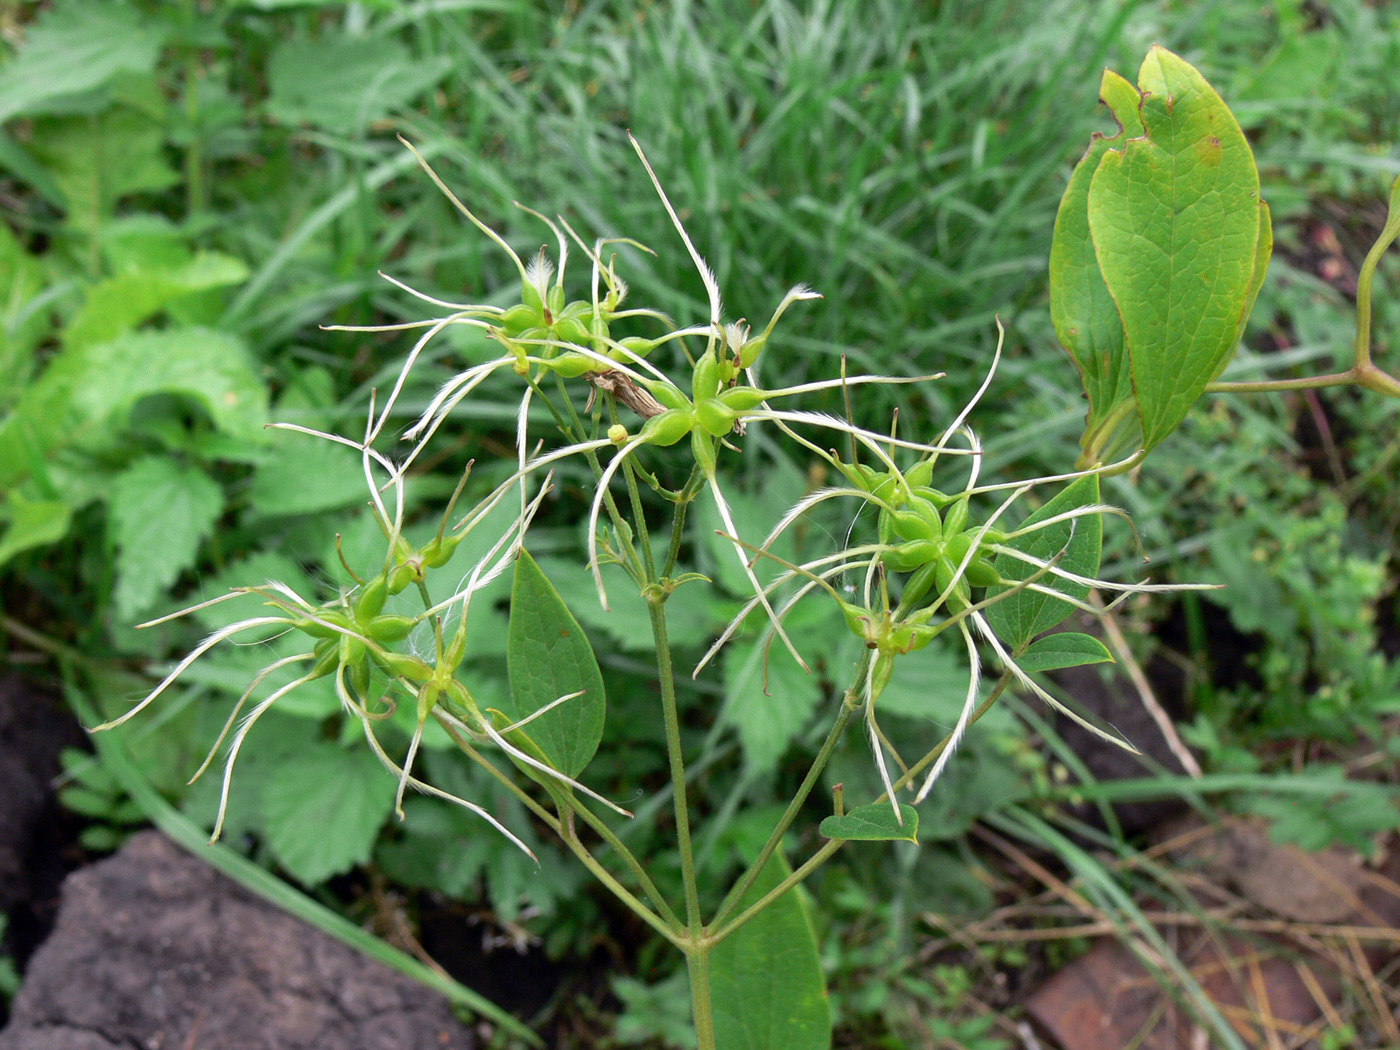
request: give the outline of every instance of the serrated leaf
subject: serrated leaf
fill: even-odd
[[[111,491],[108,521],[109,534],[117,550],[117,580],[114,596],[116,615],[127,621],[146,609],[175,582],[180,572],[192,565],[200,544],[210,533],[224,506],[222,487],[202,472],[160,456],[139,459],[114,479]]]
[[[275,119],[289,125],[307,124],[344,134],[353,134],[402,107],[449,72],[451,62],[444,56],[416,60],[404,45],[390,38],[355,38],[339,35],[314,41],[288,41],[275,50],[268,64],[269,96],[266,108]]]
[[[779,898],[713,949],[710,959],[711,985],[716,1045],[728,1050],[828,1050],[831,1044],[831,1016],[815,934],[800,891],[792,891]],[[761,898],[791,873],[780,851],[772,857],[740,903],[740,910]]]
[[[27,388],[12,412],[0,424],[0,488],[8,488],[28,473],[34,456],[44,457],[81,439],[87,447],[101,444],[103,426],[128,411],[141,397],[161,393],[187,396],[202,405],[218,429],[251,444],[265,444],[263,429],[267,416],[267,393],[242,340],[225,332],[196,328],[184,328],[165,331],[133,333],[94,346],[65,349],[55,355],[43,373]]]
[[[0,566],[22,551],[56,542],[66,535],[70,526],[74,508],[61,500],[30,500],[17,492],[11,492],[0,507],[7,521],[5,531],[0,536]]]
[[[720,720],[736,728],[743,751],[746,767],[753,772],[766,772],[775,768],[783,754],[812,716],[821,699],[821,688],[816,676],[807,673],[775,647],[767,667],[765,692],[765,645],[761,640],[745,645],[732,645],[725,653],[723,667],[725,698]]]
[[[250,507],[259,515],[276,516],[310,513],[363,503],[369,498],[363,472],[361,455],[349,447],[309,435],[284,431],[276,434],[272,451],[258,467],[249,486],[248,495]]]
[[[1049,263],[1051,314],[1057,337],[1078,366],[1089,402],[1083,445],[1088,448],[1119,406],[1133,398],[1130,370],[1119,312],[1101,273],[1090,234],[1088,203],[1090,183],[1106,151],[1143,132],[1138,113],[1140,95],[1127,80],[1109,70],[1104,70],[1099,97],[1110,108],[1120,128],[1112,137],[1095,133],[1086,153],[1074,170],[1057,213]],[[1137,413],[1130,412],[1131,429],[1121,434],[1121,443],[1136,437]]]
[[[279,863],[302,884],[312,887],[369,859],[376,836],[392,810],[396,784],[367,750],[346,750],[330,744],[319,743],[302,750],[280,763],[265,779],[262,794],[266,842]]]
[[[1258,174],[1250,147],[1228,107],[1197,70],[1169,51],[1154,45],[1139,71],[1144,133],[1105,153],[1093,176],[1088,195],[1088,215],[1097,261],[1122,320],[1143,432],[1142,445],[1150,450],[1177,426],[1234,349],[1253,285],[1260,226]]]
[[[1098,572],[1102,546],[1102,521],[1096,513],[1053,524],[1007,541],[1006,545],[1047,563],[1063,548],[1069,548],[1056,567],[1081,576],[1094,577]],[[1073,606],[1052,596],[1024,589],[989,606],[984,614],[996,635],[1014,651],[1022,649],[1036,636],[1057,625],[1074,611]],[[1020,524],[1018,531],[1072,510],[1100,502],[1098,475],[1090,475],[1074,481]],[[1002,578],[1011,581],[1024,580],[1038,572],[1036,566],[999,553],[993,563]],[[1079,600],[1087,596],[1089,587],[1046,574],[1038,583]],[[989,588],[988,597],[1007,592],[1009,588]]]
[[[1016,660],[1024,671],[1043,671],[1113,661],[1113,656],[1100,640],[1090,635],[1072,632],[1058,632],[1035,640]]]
[[[240,283],[249,276],[246,265],[234,257],[220,253],[202,251],[180,265],[165,269],[147,269],[118,274],[99,281],[89,287],[82,306],[63,330],[63,343],[70,347],[90,345],[111,339],[134,328],[169,305],[196,293]]]
[[[900,819],[896,819],[896,814],[889,803],[877,803],[858,807],[840,816],[832,815],[823,819],[819,827],[819,833],[829,839],[867,841],[905,840],[917,843],[918,812],[909,804],[900,804]]]
[[[5,408],[18,394],[31,370],[34,347],[47,332],[51,323],[49,310],[37,304],[47,282],[39,261],[25,252],[8,226],[0,223],[0,375],[7,377],[0,395],[0,409]]]
[[[523,730],[554,768],[573,778],[585,768],[598,748],[604,728],[606,702],[602,677],[585,633],[532,557],[523,549],[517,558],[512,588],[508,634],[508,663],[510,694],[505,714],[516,722],[570,693],[582,693],[534,720]]]
[[[165,32],[159,26],[143,21],[135,9],[116,3],[88,4],[57,4],[43,11],[28,28],[18,54],[0,70],[0,124],[18,115],[34,115],[65,111],[65,99],[101,88],[121,73],[150,73],[155,67]]]
[[[112,213],[118,200],[132,193],[162,189],[178,181],[178,175],[166,162],[164,152],[165,128],[161,114],[149,111],[163,101],[153,79],[137,101],[145,105],[115,105],[94,117],[39,118],[35,121],[28,149],[44,165],[61,195],[68,225],[80,232],[92,236]]]

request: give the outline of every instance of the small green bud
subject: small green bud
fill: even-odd
[[[607,436],[609,441],[618,446],[624,445],[630,436],[625,426],[621,424],[612,424],[607,431]]]

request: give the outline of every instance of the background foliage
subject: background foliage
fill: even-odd
[[[512,201],[563,214],[583,232],[638,237],[661,254],[626,253],[635,296],[682,317],[703,315],[703,294],[623,136],[639,138],[738,315],[760,316],[798,280],[825,294],[786,316],[784,344],[766,354],[769,386],[831,372],[840,353],[863,371],[950,374],[938,383],[874,390],[856,407],[861,420],[931,428],[973,391],[990,360],[996,314],[1008,325],[1008,357],[988,403],[973,419],[999,472],[1055,473],[1073,461],[1084,408],[1073,367],[1054,339],[1046,300],[1046,261],[1056,204],[1090,131],[1108,126],[1094,98],[1103,65],[1131,71],[1153,41],[1178,51],[1219,87],[1253,141],[1279,245],[1231,379],[1348,365],[1350,284],[1400,163],[1400,17],[1388,4],[1195,2],[809,3],[768,0],[528,3],[499,0],[0,1],[0,202],[0,589],[6,614],[117,666],[163,661],[193,640],[183,625],[133,633],[131,625],[235,584],[285,578],[304,593],[345,583],[332,540],[338,531],[352,566],[371,558],[377,529],[362,508],[356,456],[324,443],[261,429],[270,418],[351,431],[410,345],[399,335],[324,333],[317,325],[415,320],[431,309],[376,276],[377,270],[452,301],[514,286],[509,262],[459,220],[393,137],[413,140],[466,201],[524,254],[545,235]],[[1135,478],[1110,481],[1104,495],[1131,511],[1157,578],[1226,582],[1228,590],[1132,610],[1139,660],[1161,653],[1191,668],[1182,714],[1207,771],[1259,774],[1219,804],[1273,816],[1277,838],[1365,849],[1394,822],[1400,623],[1395,584],[1397,405],[1350,392],[1206,400]],[[540,867],[445,803],[413,798],[404,824],[391,820],[393,784],[336,734],[334,694],[309,687],[264,720],[237,777],[227,837],[308,889],[328,887],[349,908],[375,880],[472,907],[500,930],[564,960],[607,949],[619,972],[613,1040],[681,1039],[648,963],[655,946],[608,914],[509,796],[427,737],[429,778],[523,827]],[[985,910],[993,898],[968,828],[1025,807],[1052,818],[1067,753],[999,708],[979,725],[920,817],[925,842],[852,852],[815,883],[842,1029],[856,1045],[923,1045],[931,1001],[954,1039],[991,1048],[999,1038],[959,1018],[958,976],[927,977],[910,958],[913,914]],[[749,640],[680,698],[711,832],[702,857],[719,874],[762,841],[836,683],[775,660],[764,697],[761,648]],[[630,845],[665,842],[664,751],[648,682],[641,601],[600,612],[580,566],[577,491],[565,477],[536,553],[601,654],[611,709],[598,760],[610,796],[636,799]],[[216,788],[184,785],[264,650],[211,656],[155,720],[127,734],[151,781],[193,819],[211,823]],[[963,699],[958,657],[935,647],[881,701],[902,735],[935,739]],[[511,405],[486,388],[459,408],[453,435],[412,489],[423,501],[444,497],[474,452],[508,447]],[[759,439],[746,445],[740,524],[757,534],[817,480]],[[482,705],[506,708],[504,589],[476,605],[471,659]],[[78,756],[68,802],[93,820],[88,846],[115,845],[133,815],[119,788]],[[414,417],[443,375],[489,352],[467,329],[450,329],[400,408]],[[725,597],[672,602],[674,639],[695,658],[736,606]],[[1303,817],[1271,787],[1303,753],[1336,790]],[[710,521],[695,516],[691,559],[732,596],[745,590]],[[851,640],[839,620],[815,611],[795,628],[836,667]],[[1382,286],[1377,303],[1377,355],[1392,360],[1400,308]],[[830,772],[851,790],[871,775],[855,741]],[[1110,553],[1125,572],[1138,558],[1131,535],[1112,534]],[[228,605],[207,611],[202,630],[247,614]],[[113,715],[130,696],[96,689],[96,702]],[[325,830],[314,843],[297,832],[309,818]],[[663,853],[652,874],[675,879]]]

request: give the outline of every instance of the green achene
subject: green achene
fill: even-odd
[[[1258,175],[1251,148],[1226,104],[1193,66],[1161,47],[1152,47],[1140,69],[1137,89],[1112,71],[1105,72],[1100,93],[1121,127],[1115,136],[1096,136],[1073,174],[1057,218],[1051,257],[1051,308],[1057,334],[1081,371],[1089,404],[1081,463],[1103,462],[1132,443],[1150,451],[1175,428],[1233,354],[1266,270],[1273,242],[1267,206],[1260,200]]]

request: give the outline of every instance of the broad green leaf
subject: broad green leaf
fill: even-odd
[[[504,713],[517,722],[567,694],[582,692],[529,723],[524,731],[554,768],[573,778],[583,770],[596,752],[603,733],[606,705],[603,681],[587,636],[529,553],[522,550],[517,558],[512,589],[508,635],[509,704]]]
[[[1016,660],[1025,671],[1042,671],[1113,661],[1112,655],[1100,640],[1088,634],[1069,632],[1060,632],[1047,635],[1034,641]]]
[[[737,730],[747,767],[754,772],[767,772],[777,767],[780,758],[812,716],[821,699],[822,689],[816,676],[803,671],[788,654],[775,647],[769,652],[761,639],[747,645],[732,645],[726,651],[723,664],[725,700],[720,719]],[[765,692],[765,658],[768,654],[774,657],[768,661]]]
[[[0,408],[6,407],[17,395],[32,368],[33,349],[51,326],[50,311],[41,304],[40,296],[48,283],[38,260],[26,253],[7,225],[0,224],[0,374],[7,378],[0,392]]]
[[[1142,98],[1127,80],[1106,69],[1101,82],[1100,99],[1108,105],[1120,127],[1112,137],[1095,133],[1086,153],[1074,170],[1057,214],[1049,263],[1051,313],[1057,336],[1078,366],[1089,402],[1084,441],[1085,449],[1092,447],[1100,430],[1109,424],[1119,406],[1131,401],[1134,393],[1119,312],[1100,271],[1090,233],[1088,202],[1091,180],[1106,152],[1143,132],[1137,109]],[[1137,418],[1135,410],[1126,413],[1133,429],[1122,435],[1122,442],[1135,435]]]
[[[154,69],[164,34],[160,27],[144,21],[134,8],[114,3],[70,3],[53,4],[29,26],[17,55],[0,70],[0,124],[20,115],[32,116],[69,111],[72,97],[102,88],[121,73],[149,73]]]
[[[116,105],[93,117],[38,118],[34,123],[29,150],[46,167],[62,197],[68,225],[83,233],[95,235],[121,198],[136,192],[162,189],[178,181],[178,176],[166,161],[164,153],[165,126],[162,111],[165,105],[153,80],[134,93],[130,104]]]
[[[828,1050],[831,1044],[831,1017],[814,929],[799,890],[784,894],[713,949],[710,959],[711,986],[716,1044],[726,1050]],[[786,878],[791,871],[780,851],[772,857],[740,903],[739,911],[758,900]]]
[[[250,508],[260,515],[279,516],[309,513],[362,503],[369,499],[363,472],[361,455],[351,448],[309,435],[283,431],[277,434],[267,459],[259,465],[248,490]]]
[[[127,621],[146,609],[174,583],[180,572],[193,564],[200,543],[209,535],[224,506],[222,487],[202,472],[164,457],[147,457],[136,461],[113,480],[109,503],[108,530],[117,551],[117,580],[114,597],[116,615]]]
[[[1138,86],[1144,96],[1140,111],[1144,133],[1105,153],[1092,179],[1088,196],[1088,215],[1097,261],[1122,319],[1143,431],[1142,445],[1150,450],[1177,426],[1234,349],[1253,285],[1260,221],[1258,174],[1250,147],[1229,109],[1197,70],[1172,53],[1154,45],[1141,67]]]
[[[1007,541],[1007,545],[1046,563],[1067,546],[1067,551],[1056,567],[1081,576],[1092,577],[1098,573],[1102,544],[1102,523],[1098,514],[1088,514],[1040,528]],[[1020,651],[1036,636],[1058,624],[1073,612],[1072,605],[1049,595],[1023,589],[987,608],[985,615],[995,634],[1014,651]],[[1018,532],[1064,513],[1100,502],[1098,475],[1090,475],[1077,479],[1022,522]],[[1036,566],[1001,553],[993,564],[1004,580],[1024,580],[1038,572]],[[1079,600],[1087,596],[1089,587],[1046,574],[1037,582]],[[989,588],[989,596],[1007,592],[1008,588]]]
[[[1259,230],[1255,248],[1253,277],[1244,308],[1235,334],[1235,346],[1239,344],[1266,276],[1273,246],[1273,240],[1270,209],[1266,202],[1259,200]],[[1223,356],[1211,378],[1212,382],[1218,378],[1228,365],[1234,354],[1232,353]]]
[[[415,59],[404,45],[390,38],[357,38],[341,35],[315,40],[283,43],[273,54],[268,65],[269,94],[267,110],[276,120],[289,125],[306,124],[345,134],[354,134],[402,107],[449,72],[451,62],[444,55],[424,60]]]
[[[74,508],[60,500],[28,500],[17,492],[11,492],[0,506],[0,510],[7,522],[4,532],[0,534],[0,566],[22,551],[56,542],[66,535],[70,526]]]
[[[263,429],[267,414],[267,393],[242,341],[227,333],[197,327],[129,334],[101,344],[61,350],[0,424],[0,488],[8,487],[29,473],[33,455],[46,456],[62,447],[82,441],[86,447],[101,444],[103,424],[115,422],[145,396],[161,393],[186,396],[200,403],[218,429],[251,444],[265,444]]]
[[[89,345],[108,340],[134,328],[169,305],[196,293],[240,283],[249,276],[246,265],[234,257],[220,253],[201,251],[179,266],[162,270],[152,269],[118,274],[101,280],[89,288],[82,306],[63,331],[63,343],[70,347]]]
[[[819,833],[826,838],[863,841],[905,840],[917,842],[918,812],[908,804],[900,804],[900,823],[889,803],[876,803],[858,807],[840,816],[832,815],[823,819],[819,827]]]
[[[328,743],[318,743],[299,751],[272,770],[263,784],[263,812],[266,840],[276,860],[298,881],[307,886],[316,885],[369,859],[376,836],[392,810],[396,783],[367,749],[348,750]]]

